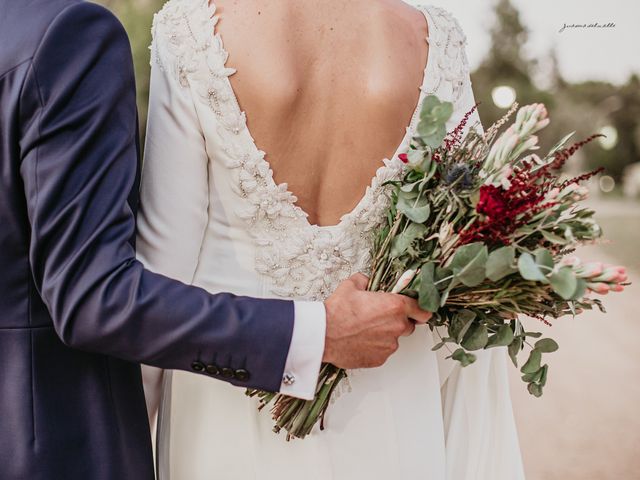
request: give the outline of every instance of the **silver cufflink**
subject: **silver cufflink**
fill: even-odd
[[[283,376],[283,378],[282,383],[289,386],[294,384],[296,379],[294,375],[290,373],[285,373]]]

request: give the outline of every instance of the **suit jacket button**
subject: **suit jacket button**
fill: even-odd
[[[192,370],[196,372],[200,372],[204,371],[205,367],[205,366],[202,362],[198,361],[194,361],[191,365]]]
[[[206,372],[210,375],[218,375],[220,374],[220,370],[219,367],[214,364],[210,364],[206,366]]]
[[[250,375],[248,371],[244,369],[239,369],[235,371],[235,378],[240,381],[246,381],[249,379]]]
[[[230,368],[226,367],[225,367],[221,369],[222,375],[222,376],[226,378],[232,378],[234,375],[234,370]]]

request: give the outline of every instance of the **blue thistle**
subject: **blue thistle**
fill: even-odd
[[[458,190],[468,189],[473,187],[473,180],[471,171],[467,165],[462,163],[456,163],[449,166],[444,176],[444,180],[446,184],[450,185],[455,183],[455,188]]]

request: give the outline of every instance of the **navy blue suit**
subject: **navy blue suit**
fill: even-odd
[[[136,259],[133,245],[139,169],[134,82],[129,42],[120,23],[105,8],[76,0],[0,0],[0,480],[61,480],[147,480],[153,478],[150,438],[138,362],[169,369],[191,370],[239,385],[278,391],[292,335],[294,303],[282,300],[259,300],[225,294],[213,295],[145,270]]]

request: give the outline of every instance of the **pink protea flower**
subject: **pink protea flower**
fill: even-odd
[[[611,290],[611,288],[608,283],[600,282],[591,282],[587,283],[587,288],[592,291],[598,294],[605,295]]]
[[[626,274],[620,272],[616,267],[612,266],[607,266],[602,272],[602,273],[594,277],[595,281],[612,283],[613,282],[618,283],[622,281],[626,280]]]
[[[563,266],[578,267],[582,265],[582,261],[577,257],[573,256],[571,257],[565,257],[560,261],[560,265]]]
[[[491,147],[483,168],[487,172],[493,172],[498,171],[506,164],[519,157],[522,153],[535,148],[538,142],[538,137],[534,134],[548,125],[549,121],[546,108],[543,104],[536,104],[528,105],[520,108],[517,113],[515,123],[508,128],[502,133]]]
[[[589,279],[597,277],[603,273],[604,269],[604,264],[601,262],[591,262],[585,264],[577,269],[576,273],[578,277],[582,278]]]

